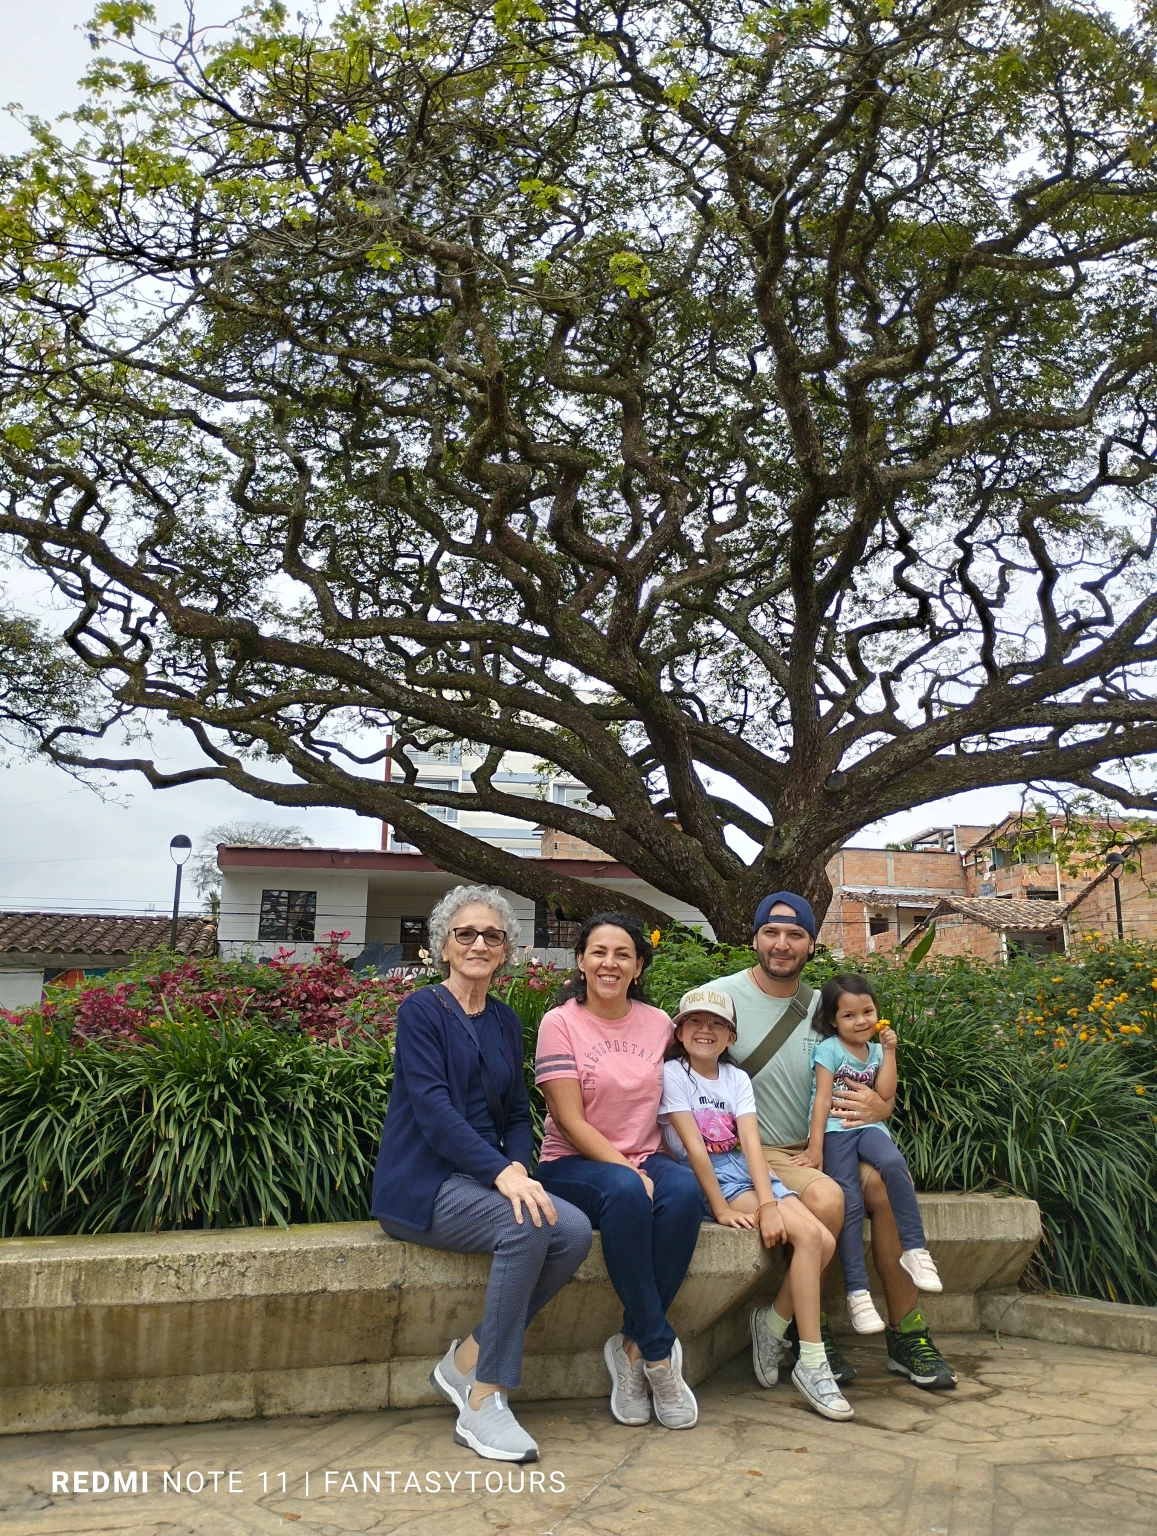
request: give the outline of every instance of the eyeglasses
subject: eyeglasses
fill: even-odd
[[[473,927],[461,927],[450,930],[455,940],[464,947],[472,947],[480,936],[483,940],[487,948],[494,949],[505,945],[507,937],[505,930],[491,928],[480,930]]]

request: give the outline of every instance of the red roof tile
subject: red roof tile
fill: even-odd
[[[124,916],[89,914],[0,912],[0,953],[38,953],[104,955],[125,955],[168,947],[172,919],[165,916]],[[178,919],[177,952],[200,957],[213,954],[215,947],[215,921],[210,918],[198,916]]]

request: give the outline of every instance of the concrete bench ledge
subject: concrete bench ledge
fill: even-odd
[[[490,1259],[441,1253],[387,1239],[374,1222],[321,1226],[2,1240],[0,1244],[0,1433],[416,1406],[437,1400],[427,1376],[451,1337],[464,1333],[479,1317]],[[921,1195],[928,1240],[946,1282],[946,1295],[930,1299],[929,1318],[951,1328],[977,1326],[977,1292],[1015,1285],[1041,1234],[1035,1202],[980,1195]],[[756,1236],[705,1223],[689,1273],[672,1309],[672,1321],[683,1341],[688,1379],[696,1383],[742,1347],[750,1305],[778,1282],[782,1257],[765,1253]],[[602,1343],[620,1324],[621,1308],[606,1275],[597,1236],[592,1252],[573,1280],[530,1327],[521,1396],[535,1399],[598,1396],[607,1392]]]
[[[1157,1356],[1157,1307],[1115,1303],[1102,1300],[1012,1291],[985,1293],[979,1300],[981,1326],[1004,1335],[1153,1356]]]

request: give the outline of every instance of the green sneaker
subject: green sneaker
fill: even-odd
[[[954,1388],[957,1383],[956,1374],[933,1343],[920,1310],[915,1308],[901,1322],[898,1327],[887,1326],[885,1332],[888,1370],[905,1376],[916,1385],[928,1390],[944,1390]]]
[[[821,1312],[821,1338],[834,1381],[841,1386],[849,1385],[856,1377],[856,1370],[842,1354],[829,1327],[826,1314]],[[799,1347],[798,1329],[793,1318],[785,1335],[785,1341],[791,1351],[793,1360],[798,1361]]]

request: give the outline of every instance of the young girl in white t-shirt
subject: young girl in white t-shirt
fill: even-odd
[[[753,1356],[757,1378],[764,1387],[774,1386],[789,1354],[782,1337],[794,1313],[800,1340],[800,1356],[791,1379],[808,1403],[824,1417],[840,1420],[854,1416],[830,1371],[820,1333],[820,1286],[822,1273],[834,1252],[834,1239],[796,1196],[771,1174],[762,1150],[752,1082],[730,1059],[728,1048],[737,1035],[732,997],[707,985],[683,994],[664,1068],[659,1120],[668,1152],[690,1165],[704,1193],[705,1218],[736,1228],[758,1229],[766,1248],[783,1241],[793,1247],[788,1272],[771,1310],[777,1329],[769,1351],[767,1329],[754,1327],[762,1308],[753,1313]]]

